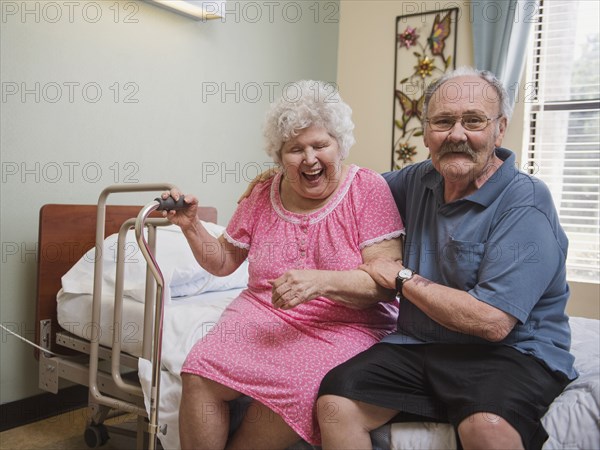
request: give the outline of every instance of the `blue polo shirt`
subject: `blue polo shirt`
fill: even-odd
[[[515,317],[519,322],[501,344],[509,345],[524,353],[530,354],[545,362],[547,366],[565,374],[571,379],[577,377],[573,367],[574,358],[570,353],[570,329],[565,309],[569,294],[566,275],[567,238],[561,226],[548,188],[542,181],[517,170],[514,152],[499,147],[495,153],[504,162],[488,181],[474,193],[460,200],[445,203],[443,179],[429,160],[384,175],[390,187],[406,227],[406,245],[404,251],[404,264],[426,278],[440,284],[465,291],[480,301],[487,303]],[[432,320],[409,301],[403,300],[400,305],[397,331],[385,338],[384,342],[409,344],[424,343],[493,343],[473,335],[454,332]]]

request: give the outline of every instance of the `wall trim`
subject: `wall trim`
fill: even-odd
[[[88,386],[77,385],[61,389],[57,394],[45,393],[0,405],[0,432],[4,431],[63,413],[86,406],[88,401]]]

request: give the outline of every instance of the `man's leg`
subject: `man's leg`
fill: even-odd
[[[218,383],[196,375],[184,373],[182,377],[182,397],[180,406],[179,425],[180,438],[182,450],[190,449],[199,450],[215,450],[225,448],[229,427],[229,406],[227,402],[239,397],[240,393]]]
[[[322,446],[324,450],[335,449],[343,450],[360,449],[372,449],[370,432],[387,422],[396,415],[397,411],[333,395],[324,395],[319,398],[317,404],[317,410],[322,439]]]
[[[317,405],[317,411],[324,449],[368,449],[372,448],[369,432],[386,423],[401,411],[409,414],[429,417],[428,413],[436,413],[435,403],[428,393],[428,387],[424,385],[423,368],[423,355],[425,346],[417,345],[402,345],[379,343],[335,368],[326,375],[321,383]]]
[[[481,412],[472,415],[461,422],[458,427],[458,433],[464,450],[479,449],[491,449],[505,450],[514,449],[524,449],[523,443],[519,432],[514,428],[504,419],[494,414],[490,413]]]
[[[464,449],[480,448],[485,449],[541,449],[548,436],[541,421],[550,404],[568,382],[565,376],[552,371],[533,357],[507,346],[480,344],[462,344],[458,345],[433,345],[429,347],[428,368],[428,377],[435,395],[447,406],[449,422],[455,426]]]

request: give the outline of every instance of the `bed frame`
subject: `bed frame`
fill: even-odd
[[[138,214],[146,208],[139,206],[105,206],[104,192],[97,205],[69,205],[51,204],[43,206],[40,211],[36,318],[39,328],[35,337],[42,350],[35,353],[39,361],[39,384],[41,389],[57,393],[60,379],[89,387],[88,418],[84,438],[88,446],[94,448],[105,444],[109,430],[102,422],[112,414],[135,413],[136,429],[126,431],[136,437],[136,448],[153,448],[151,436],[157,437],[152,414],[147,414],[137,376],[138,358],[122,352],[114,354],[117,344],[110,349],[72,335],[58,325],[56,295],[61,287],[61,278],[89,249],[102,244],[105,237],[132,227]],[[572,324],[577,326],[577,333],[573,334],[573,351],[580,377],[568,386],[551,406],[547,428],[551,437],[546,448],[596,448],[600,433],[598,426],[598,357],[598,321],[588,323],[589,319],[572,318]],[[408,441],[421,443],[421,448],[445,448],[454,437],[454,430],[447,424],[387,424],[386,436],[391,435],[392,443],[398,448],[408,447],[401,436],[407,436]],[[199,219],[217,223],[216,208],[206,207],[199,210]],[[142,357],[149,360],[146,343],[148,334],[152,337],[154,322],[145,322]],[[147,221],[149,242],[153,229],[161,223],[168,224],[165,219],[155,218]],[[115,363],[130,370],[123,370],[123,381],[110,370]],[[156,300],[147,290],[145,308],[153,309]],[[147,186],[139,185],[129,191],[145,191]],[[121,187],[109,189],[110,192],[121,191]],[[117,428],[110,428],[111,432],[124,432]],[[412,441],[418,434],[420,441]],[[425,434],[429,441],[423,440]],[[98,228],[100,220],[103,226]]]
[[[160,191],[174,187],[170,185],[143,185],[129,186],[115,185],[104,190],[97,205],[47,204],[40,209],[39,228],[36,315],[36,343],[49,352],[36,350],[35,355],[39,362],[39,388],[57,394],[60,379],[90,387],[88,421],[84,434],[85,443],[93,449],[102,445],[108,440],[108,429],[102,422],[111,415],[130,413],[137,415],[137,429],[133,432],[137,438],[137,449],[146,448],[148,444],[148,422],[141,389],[137,376],[138,358],[125,353],[118,354],[117,366],[120,373],[115,376],[111,369],[115,364],[112,350],[76,336],[61,328],[57,320],[57,308],[56,295],[61,287],[61,278],[91,247],[101,248],[105,237],[132,228],[142,206],[105,205],[109,194],[121,192]],[[145,342],[151,338],[154,323],[151,314],[144,314],[150,323],[145,325],[143,358],[151,359],[151,343]],[[153,241],[155,226],[168,225],[167,219],[162,219],[157,213],[153,213],[148,221],[149,241]],[[213,207],[200,207],[198,214],[201,220],[217,223],[217,210]],[[155,300],[152,289],[147,289],[145,309],[153,311]],[[119,432],[118,428],[110,431]]]

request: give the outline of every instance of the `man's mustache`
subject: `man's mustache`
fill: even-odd
[[[447,154],[454,153],[462,153],[467,155],[474,161],[476,160],[477,156],[476,152],[465,142],[458,143],[454,143],[446,141],[442,145],[437,155],[438,159],[442,157]]]

